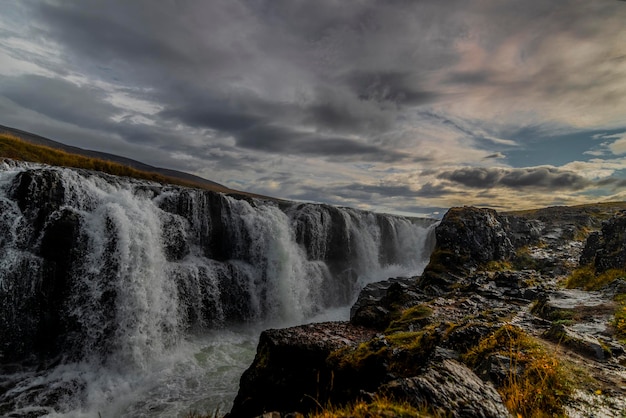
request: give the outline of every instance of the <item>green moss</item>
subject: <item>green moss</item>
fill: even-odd
[[[431,255],[428,265],[425,270],[436,273],[444,273],[448,271],[448,266],[455,260],[460,257],[449,250],[436,249]]]
[[[343,369],[349,369],[357,373],[371,374],[377,371],[384,374],[391,372],[399,376],[413,376],[418,372],[426,357],[431,353],[439,339],[439,333],[430,325],[418,332],[405,331],[378,337],[361,344],[355,348],[344,348],[334,352],[329,356],[328,361],[331,366]],[[381,368],[385,370],[376,370]]]
[[[549,353],[538,340],[528,335],[518,328],[511,325],[505,325],[484,339],[475,347],[466,353],[462,358],[470,367],[476,367],[495,354],[507,356],[513,366],[507,379],[497,388],[502,397],[505,404],[512,413],[524,416],[564,416],[564,404],[573,385],[572,377],[560,363],[557,357]]]
[[[385,331],[385,334],[395,333],[401,331],[413,331],[413,327],[421,327],[427,323],[427,318],[431,316],[433,312],[431,308],[425,305],[421,304],[404,310],[400,314],[399,318],[393,320]]]

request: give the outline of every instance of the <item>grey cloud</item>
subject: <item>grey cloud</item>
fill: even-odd
[[[597,185],[602,186],[611,186],[616,189],[626,187],[626,179],[623,179],[611,177],[611,178],[602,179],[597,182]]]
[[[378,102],[383,102],[387,101],[399,104],[414,105],[419,105],[431,102],[438,96],[435,92],[417,88],[420,82],[412,79],[416,76],[409,72],[394,72],[390,71],[382,72],[372,72],[356,71],[346,77],[347,84],[352,88],[359,99],[366,100],[372,100]]]
[[[359,183],[352,183],[341,187],[342,194],[349,196],[356,194],[360,196],[367,196],[378,195],[384,197],[406,197],[415,196],[416,192],[412,190],[409,186],[401,186],[371,185]]]
[[[237,134],[236,139],[238,145],[245,148],[274,153],[298,155],[311,155],[324,156],[336,159],[348,159],[358,157],[363,160],[392,162],[407,158],[402,154],[347,138],[326,136],[322,134],[304,133],[282,127],[266,125],[252,128]]]
[[[580,190],[593,184],[583,177],[573,172],[547,167],[540,167],[513,169],[489,168],[480,168],[468,167],[451,171],[443,172],[438,175],[439,179],[445,180],[468,187],[475,188],[493,188],[497,187],[518,188],[534,188],[550,190]]]
[[[458,194],[458,191],[453,190],[446,186],[441,184],[435,184],[431,182],[425,184],[417,191],[417,195],[421,197],[428,198],[436,198],[454,194],[454,195]]]
[[[115,115],[117,109],[112,105],[104,100],[106,93],[97,88],[85,86],[80,87],[73,83],[59,79],[55,79],[34,75],[23,75],[15,77],[5,77],[0,80],[0,92],[6,97],[22,107],[33,110],[54,119],[84,127],[95,128],[101,128],[109,124],[107,119]]]
[[[445,81],[449,83],[456,84],[479,85],[483,85],[489,82],[492,75],[485,71],[475,71],[469,72],[452,72],[447,76]]]
[[[506,157],[503,153],[499,152],[498,152],[486,156],[485,158],[484,156],[485,161],[487,159],[501,159]]]

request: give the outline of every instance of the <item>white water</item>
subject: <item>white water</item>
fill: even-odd
[[[259,333],[264,328],[335,319],[347,319],[349,308],[361,287],[370,282],[398,276],[419,275],[428,256],[429,228],[402,218],[388,217],[393,230],[391,241],[384,243],[376,215],[348,209],[339,210],[351,260],[349,279],[335,279],[323,257],[329,253],[330,213],[313,204],[281,210],[274,204],[224,198],[221,219],[236,246],[226,260],[212,259],[202,247],[202,240],[211,237],[217,227],[215,219],[209,219],[207,193],[186,190],[189,206],[182,215],[164,210],[165,202],[180,197],[180,189],[164,189],[145,183],[54,168],[66,189],[63,205],[48,218],[53,221],[61,210],[71,211],[81,219],[80,234],[87,251],[74,266],[72,292],[67,301],[67,314],[85,331],[75,348],[80,360],[64,360],[55,367],[42,372],[23,370],[0,376],[0,383],[9,390],[0,394],[0,404],[10,404],[16,416],[30,412],[53,417],[160,417],[183,416],[189,412],[228,411],[237,389],[239,376],[253,359]],[[34,251],[19,245],[32,230],[15,202],[8,197],[8,189],[23,166],[5,166],[0,167],[0,203],[4,209],[0,217],[0,291],[12,290],[15,270],[26,265],[32,282],[20,297],[27,300],[40,279],[42,260]],[[188,244],[188,251],[181,259],[168,259],[165,246],[178,236]],[[309,249],[298,243],[296,229],[305,218],[311,232]],[[381,262],[383,243],[394,257],[395,263]],[[235,311],[229,301],[244,298],[241,310]],[[241,325],[231,325],[232,315],[245,322]],[[234,291],[234,299],[226,296]]]

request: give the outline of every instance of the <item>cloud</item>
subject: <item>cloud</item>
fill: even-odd
[[[503,154],[504,153],[499,152],[491,154],[490,154],[484,157],[484,159],[502,159],[507,157]]]
[[[604,156],[609,154],[618,155],[626,154],[626,132],[620,132],[622,133],[608,134],[595,134],[591,137],[595,140],[601,140],[603,141],[599,146],[594,149],[586,151],[585,154],[595,156]]]
[[[626,151],[625,138],[605,134],[588,153],[600,158],[584,161],[565,146],[561,153],[571,164],[540,162],[560,167],[511,167],[507,165],[536,164],[521,158],[528,142],[592,129],[613,133],[623,131],[623,111],[626,107],[626,46],[618,41],[626,35],[626,10],[620,3],[567,0],[563,3],[535,1],[512,4],[507,2],[451,0],[338,2],[330,0],[312,2],[231,0],[166,2],[107,0],[80,1],[8,2],[0,19],[0,57],[8,57],[0,82],[3,122],[78,145],[123,154],[157,165],[188,170],[227,185],[289,197],[374,207],[413,208],[420,203],[432,208],[461,204],[515,205],[521,193],[535,203],[583,201],[594,190],[598,196],[621,185],[619,164]],[[541,139],[516,134],[524,130],[543,133]]]
[[[537,188],[549,190],[579,190],[591,185],[591,182],[576,173],[555,168],[549,167],[539,167],[515,169],[493,168],[474,168],[469,167],[440,173],[438,178],[462,185],[468,187],[474,188],[489,189],[499,187],[503,187],[516,189],[531,188]]]
[[[79,86],[73,83],[60,79],[25,74],[20,76],[0,78],[0,92],[6,97],[18,105],[28,108],[54,119],[84,127],[97,128],[105,127],[110,123],[108,119],[114,116],[117,112],[115,107],[105,101],[106,93],[100,89],[92,87]]]
[[[236,139],[237,145],[248,149],[283,154],[310,155],[325,156],[335,159],[352,159],[357,158],[364,161],[379,161],[388,162],[399,161],[408,157],[404,154],[364,143],[352,138],[332,137],[317,133],[300,132],[277,126],[266,125],[251,128],[237,134]]]
[[[626,133],[623,133],[617,140],[611,143],[608,147],[613,154],[617,155],[621,155],[626,154]]]

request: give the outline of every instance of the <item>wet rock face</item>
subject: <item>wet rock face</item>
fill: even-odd
[[[580,260],[580,264],[588,264],[593,263],[595,269],[597,273],[601,273],[611,269],[626,269],[626,211],[620,211],[602,225],[601,232],[592,234],[588,238]]]

